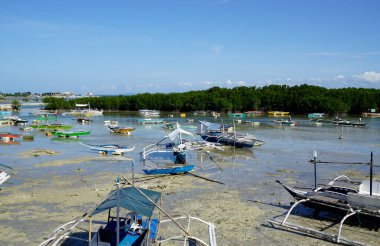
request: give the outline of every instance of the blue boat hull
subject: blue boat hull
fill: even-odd
[[[172,174],[177,174],[184,173],[192,171],[195,167],[195,165],[185,165],[183,166],[169,167],[150,169],[143,169],[144,173],[148,175],[155,175]]]

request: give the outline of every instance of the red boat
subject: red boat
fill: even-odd
[[[14,141],[15,138],[18,138],[22,136],[21,134],[5,133],[0,133],[0,140],[5,141]]]

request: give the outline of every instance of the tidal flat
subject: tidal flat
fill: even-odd
[[[321,240],[271,227],[267,220],[274,217],[283,218],[293,199],[275,180],[294,186],[312,187],[314,180],[313,166],[308,162],[312,157],[312,152],[317,149],[318,159],[327,161],[368,162],[372,150],[375,164],[379,165],[380,153],[378,138],[380,131],[380,119],[369,119],[366,128],[344,128],[344,141],[337,139],[342,129],[332,125],[312,126],[304,118],[296,119],[301,123],[294,127],[278,127],[272,124],[271,120],[263,117],[255,119],[262,123],[258,126],[237,125],[237,131],[254,134],[265,141],[264,145],[250,149],[241,149],[227,148],[223,151],[217,150],[200,151],[189,153],[189,162],[196,164],[195,174],[225,183],[215,183],[189,175],[172,175],[159,178],[148,179],[143,173],[139,153],[146,145],[156,142],[169,132],[157,125],[151,126],[137,125],[135,118],[113,115],[94,118],[94,123],[84,126],[73,123],[71,118],[63,118],[62,121],[72,124],[79,129],[91,129],[92,134],[79,139],[84,142],[94,144],[114,143],[136,145],[136,149],[125,157],[101,156],[80,145],[77,141],[55,141],[41,132],[35,132],[35,140],[31,142],[22,142],[18,145],[2,145],[0,151],[0,162],[14,168],[6,170],[12,177],[0,187],[0,245],[37,245],[50,235],[55,228],[82,215],[102,200],[115,186],[116,176],[124,176],[131,180],[133,169],[136,186],[160,191],[164,197],[162,207],[172,215],[192,215],[214,223],[216,227],[216,236],[218,245],[334,245]],[[340,174],[344,174],[358,180],[368,178],[369,172],[368,166],[349,165],[330,165],[317,167],[318,183],[324,183]],[[291,221],[300,224],[333,233],[337,231],[337,225],[332,221],[325,218],[314,218],[309,209],[299,209],[289,217]],[[371,245],[380,245],[379,231],[347,225],[343,228],[342,236]],[[103,124],[103,120],[115,120],[137,128],[130,137],[110,134],[108,130]],[[0,131],[17,132],[17,127],[5,126]],[[375,179],[380,181],[379,170],[375,169]],[[176,228],[169,228],[163,233],[170,234]],[[128,156],[134,161],[133,168]]]

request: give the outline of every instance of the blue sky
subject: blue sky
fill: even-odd
[[[204,89],[214,86],[226,87],[245,86],[264,86],[270,84],[283,84],[294,85],[306,83],[332,88],[349,87],[380,88],[380,1],[374,0],[87,0],[0,0],[0,91],[5,92],[29,91],[33,92],[68,91],[82,94],[88,92],[96,94],[123,94],[147,92],[177,92]]]

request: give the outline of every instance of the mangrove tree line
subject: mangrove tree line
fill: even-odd
[[[366,111],[371,108],[378,108],[380,104],[380,89],[352,88],[329,89],[322,87],[303,84],[298,86],[276,85],[272,85],[261,87],[237,87],[232,89],[215,87],[201,91],[192,91],[181,93],[147,93],[125,96],[112,96],[80,98],[73,100],[67,100],[59,98],[45,98],[43,102],[47,103],[46,109],[56,110],[57,109],[74,109],[76,103],[89,103],[92,108],[107,110],[112,111],[118,110],[125,111],[135,111],[141,109],[154,109],[164,111],[178,111],[185,112],[201,110],[210,110],[224,112],[242,112],[250,110],[274,110],[289,111],[294,114],[298,114],[315,112],[336,113],[343,113],[358,114]]]

